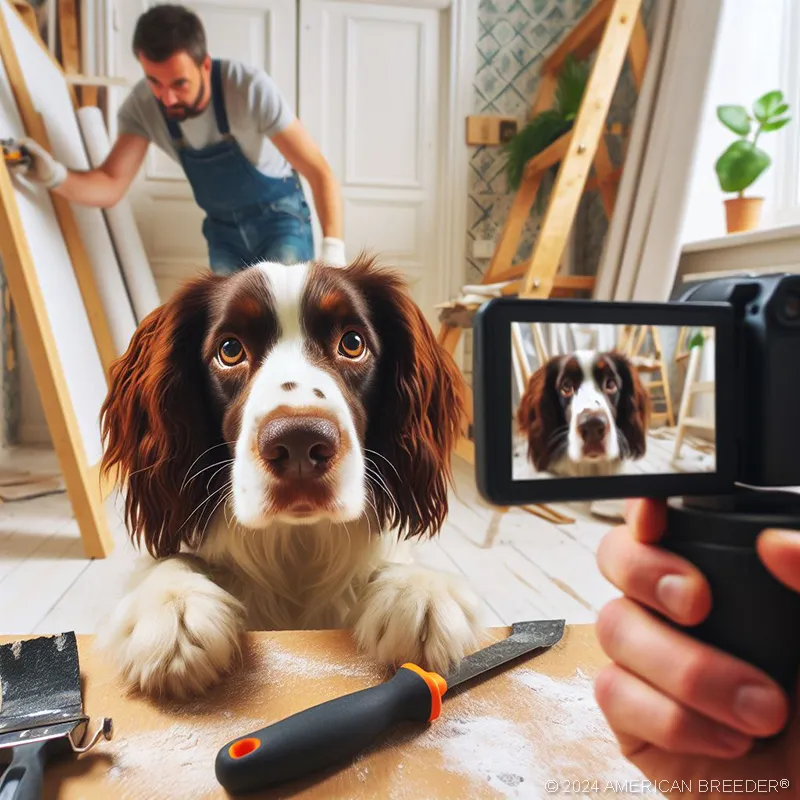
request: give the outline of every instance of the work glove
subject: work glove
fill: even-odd
[[[33,139],[25,137],[19,141],[19,145],[25,148],[31,156],[31,162],[25,169],[23,173],[29,180],[41,184],[49,189],[54,189],[66,180],[68,173],[67,168],[55,159]]]
[[[343,240],[331,237],[323,237],[322,244],[321,261],[334,266],[344,267],[347,265],[345,253],[345,246]]]

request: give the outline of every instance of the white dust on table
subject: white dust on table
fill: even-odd
[[[642,781],[643,774],[623,756],[594,698],[593,681],[580,670],[570,679],[555,679],[529,669],[510,673],[508,695],[515,707],[514,714],[520,721],[503,718],[501,709],[485,700],[478,702],[470,700],[468,695],[450,701],[454,707],[448,711],[446,698],[441,717],[409,747],[408,758],[414,758],[416,747],[438,750],[440,767],[472,783],[476,797],[519,798],[538,800],[554,796],[544,788],[548,780],[559,781],[559,793],[588,798],[596,796],[609,781],[617,787],[627,781]],[[396,779],[388,795],[391,800],[404,797],[404,788]],[[571,782],[568,788],[562,786],[565,781]]]
[[[16,661],[20,658],[22,647],[22,641],[14,641],[11,646],[11,651]]]
[[[55,644],[58,651],[62,652],[66,644],[66,636],[62,633],[55,638]]]
[[[115,782],[118,800],[137,800],[201,798],[221,791],[214,773],[214,765],[218,750],[235,736],[260,727],[264,722],[254,719],[233,721],[229,715],[217,723],[204,720],[173,725],[169,728],[135,733],[129,736],[120,733],[102,749],[113,752],[113,763],[109,771],[109,778]]]
[[[109,775],[119,792],[118,800],[182,800],[212,796],[225,796],[214,775],[214,764],[218,750],[233,739],[276,721],[267,717],[243,719],[230,710],[251,700],[267,713],[271,710],[270,689],[295,690],[306,680],[351,676],[378,682],[382,679],[377,667],[366,660],[340,662],[298,653],[281,647],[273,641],[254,646],[251,661],[241,673],[225,680],[213,694],[213,700],[195,699],[181,706],[168,708],[169,713],[183,719],[165,729],[126,734],[122,725],[118,726],[113,739],[101,747],[113,757]],[[209,707],[227,709],[216,714],[210,712]]]
[[[378,667],[367,659],[349,660],[345,663],[302,654],[292,650],[282,648],[274,642],[265,643],[263,656],[271,673],[277,678],[284,674],[296,677],[315,679],[325,679],[333,677],[346,677],[363,678],[380,681],[387,677],[381,673]]]

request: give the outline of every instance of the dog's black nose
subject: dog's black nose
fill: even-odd
[[[608,421],[605,412],[596,412],[584,411],[579,415],[578,422],[578,429],[583,440],[587,444],[596,444],[602,442],[608,430]]]
[[[259,453],[270,471],[277,476],[289,479],[306,479],[320,477],[327,471],[339,448],[340,442],[340,434],[336,425],[329,420],[321,417],[290,416],[274,418],[264,423],[259,430],[258,439]]]

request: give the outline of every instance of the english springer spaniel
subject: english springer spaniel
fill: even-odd
[[[287,266],[265,262],[226,277],[209,274],[191,281],[141,323],[126,352],[113,366],[109,393],[103,408],[104,473],[117,472],[126,489],[125,516],[134,543],[144,543],[148,552],[100,638],[132,686],[149,695],[182,699],[205,692],[238,664],[243,630],[352,628],[357,646],[388,668],[408,660],[437,671],[446,670],[477,644],[480,625],[478,600],[462,580],[412,563],[412,539],[438,534],[447,514],[451,455],[464,415],[463,379],[396,274],[363,257],[344,269],[315,263]]]
[[[517,410],[516,419],[517,428],[527,441],[528,457],[537,471],[565,477],[596,477],[620,473],[625,461],[639,459],[645,455],[650,413],[650,399],[637,373],[625,356],[615,352],[577,351],[571,354],[552,358],[531,376]]]

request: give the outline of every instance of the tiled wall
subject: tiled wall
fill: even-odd
[[[539,85],[542,61],[591,6],[593,0],[479,0],[477,73],[474,82],[474,113],[514,115],[524,124]],[[514,196],[508,189],[504,170],[505,158],[500,147],[477,147],[472,150],[470,161],[471,173],[469,191],[467,260],[464,277],[467,283],[480,281],[489,261],[472,257],[472,242],[476,239],[498,240]],[[595,274],[608,224],[598,194],[592,191],[582,198],[573,232],[573,271],[578,274]],[[636,93],[627,63],[614,96],[608,120],[609,125],[618,122],[627,127],[631,124],[636,98]],[[530,256],[542,218],[534,206],[523,233],[515,262]],[[622,157],[622,143],[620,137],[609,135],[606,139],[613,162],[619,165]],[[643,0],[643,18],[650,34],[654,0]],[[553,179],[549,177],[543,185],[545,192],[552,187]],[[470,354],[467,347],[465,366],[468,375]]]

